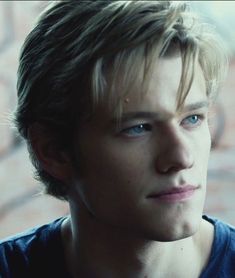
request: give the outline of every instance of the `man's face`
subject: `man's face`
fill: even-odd
[[[204,203],[207,171],[207,166],[211,143],[207,120],[208,106],[208,101],[202,72],[199,65],[196,69],[194,81],[184,104],[182,111],[177,111],[176,97],[181,73],[181,57],[163,58],[155,65],[148,92],[141,95],[132,91],[123,102],[123,112],[119,126],[111,111],[103,105],[97,108],[94,118],[88,123],[83,124],[79,129],[75,148],[80,167],[79,172],[79,178],[76,178],[70,198],[72,203],[78,205],[81,213],[85,210],[92,214],[95,221],[130,232],[134,235],[161,241],[170,241],[190,236],[197,231],[201,218]]]

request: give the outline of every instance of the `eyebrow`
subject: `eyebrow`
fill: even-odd
[[[160,118],[160,114],[156,112],[148,112],[142,111],[138,111],[136,112],[131,112],[123,113],[120,119],[122,121],[126,121],[132,119],[137,119],[146,118],[144,119],[156,118],[156,119]],[[114,121],[116,121],[115,118]]]
[[[209,106],[209,101],[201,101],[199,102],[198,102],[186,105],[182,107],[182,111],[187,112],[200,109],[204,108],[208,108]]]
[[[122,114],[120,118],[121,119],[115,119],[117,118],[112,119],[112,122],[124,122],[133,119],[139,119],[143,118],[148,119],[161,119],[162,117],[161,113],[154,112],[140,111],[134,111],[132,112],[127,112]],[[209,106],[209,101],[202,101],[198,102],[186,105],[182,107],[181,112],[188,112],[204,108],[208,108]]]

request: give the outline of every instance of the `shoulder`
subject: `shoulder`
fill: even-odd
[[[214,242],[214,246],[213,246],[216,251],[219,251],[218,248],[221,247],[222,249],[220,251],[224,251],[228,252],[229,250],[229,254],[235,254],[235,227],[218,219],[212,217],[204,216],[204,219],[210,222],[214,225],[215,231]]]
[[[62,244],[60,232],[60,228],[64,218],[60,218],[50,223],[39,227],[36,227],[27,231],[5,239],[0,241],[0,277],[16,277],[29,277],[29,273],[38,266],[45,267],[51,264],[51,262],[49,259],[52,255],[57,257],[61,254],[63,249]]]
[[[224,278],[235,277],[235,227],[232,226],[222,221],[208,216],[204,216],[203,218],[208,221],[212,223],[214,226],[215,231],[214,240],[211,253],[210,259],[206,269],[205,270],[202,278],[211,277],[217,277]]]

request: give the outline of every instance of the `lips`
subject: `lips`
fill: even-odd
[[[193,196],[198,187],[191,185],[184,185],[186,186],[172,187],[166,190],[148,195],[147,198],[154,199],[152,200],[173,201],[181,201],[186,200]]]

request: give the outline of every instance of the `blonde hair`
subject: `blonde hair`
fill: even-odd
[[[186,2],[174,1],[115,1],[108,8],[116,14],[116,20],[120,23],[119,26],[112,30],[115,44],[120,45],[120,49],[113,45],[108,45],[105,55],[101,56],[94,64],[92,75],[92,99],[97,104],[101,98],[104,102],[104,99],[111,98],[111,106],[117,97],[118,98],[117,105],[117,112],[120,116],[122,108],[122,99],[131,91],[147,92],[148,81],[152,71],[152,67],[156,60],[168,55],[181,55],[182,61],[182,72],[181,79],[178,90],[178,109],[182,106],[191,86],[194,76],[195,64],[199,62],[205,78],[207,94],[210,99],[214,100],[227,72],[227,58],[222,41],[214,31],[214,27],[204,23],[201,23],[197,15],[189,11],[189,7]],[[138,14],[142,16],[137,20],[130,20],[124,15],[137,13],[139,8]],[[145,16],[141,13],[142,9],[149,9],[149,14]],[[107,45],[104,37],[104,41],[100,40],[100,45]],[[122,88],[117,96],[117,85]],[[140,73],[142,69],[142,78],[138,78]],[[127,46],[123,46],[124,38]],[[108,73],[110,74],[105,74],[105,68]],[[112,56],[112,52],[116,54]],[[95,21],[93,26],[96,26]]]
[[[44,171],[31,146],[28,136],[28,128],[35,123],[39,123],[49,128],[60,147],[69,151],[75,129],[81,119],[88,118],[98,103],[105,101],[114,107],[114,113],[121,114],[121,98],[136,88],[141,88],[145,93],[151,75],[153,63],[157,59],[172,55],[181,55],[183,66],[181,80],[178,90],[178,106],[180,107],[184,101],[193,80],[195,63],[198,61],[204,73],[208,97],[214,98],[224,76],[226,65],[226,57],[213,28],[198,21],[197,17],[190,12],[187,3],[176,1],[113,1],[109,0],[95,1],[91,0],[81,1],[69,1],[58,1],[51,4],[41,15],[38,22],[26,39],[21,52],[18,74],[18,106],[15,115],[15,121],[20,133],[27,141],[32,160],[36,170],[36,175],[45,185],[48,193],[62,199],[66,199],[67,190],[65,185]],[[122,87],[121,94],[117,94],[117,84]]]

